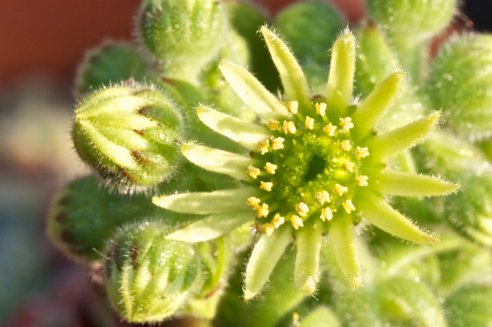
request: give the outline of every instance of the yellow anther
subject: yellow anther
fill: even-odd
[[[292,223],[293,228],[297,230],[299,227],[303,227],[303,221],[300,217],[296,215],[292,215],[290,219],[291,225]]]
[[[247,171],[248,175],[254,179],[255,179],[259,176],[261,172],[259,168],[255,167],[250,165],[249,167],[248,165],[248,169]]]
[[[331,137],[334,136],[337,129],[337,126],[334,125],[330,123],[329,124],[324,126],[323,128],[323,132]]]
[[[267,127],[271,130],[276,131],[280,129],[280,122],[276,120],[272,119],[270,119],[267,124]]]
[[[316,110],[316,114],[321,116],[325,116],[326,111],[327,107],[327,104],[325,103],[316,103],[315,106]]]
[[[271,192],[273,185],[273,183],[271,182],[266,182],[260,181],[260,189],[265,190],[263,191]]]
[[[342,206],[346,212],[347,213],[349,214],[357,209],[355,207],[351,200],[347,200],[342,203]]]
[[[343,165],[343,168],[350,172],[353,172],[355,164],[353,162],[346,160],[345,162],[344,160],[342,167]]]
[[[274,225],[270,223],[267,223],[263,225],[263,228],[264,232],[267,236],[271,236],[273,233],[275,229],[275,227]]]
[[[272,140],[271,148],[274,150],[279,150],[284,148],[283,142],[284,144],[285,139],[281,137],[278,137]]]
[[[328,208],[322,208],[320,217],[322,221],[329,221],[333,219],[333,212],[330,208],[326,207]]]
[[[264,168],[267,173],[272,175],[275,174],[276,170],[278,167],[278,166],[269,162],[267,162],[264,167]]]
[[[305,121],[305,128],[308,129],[312,130],[314,127],[314,121],[315,123],[314,119],[308,116],[306,116]]]
[[[292,121],[284,121],[283,124],[283,129],[285,134],[295,134],[296,130],[296,127],[294,122]]]
[[[369,156],[369,151],[367,147],[361,147],[357,146],[356,148],[356,152],[355,152],[357,157],[360,158],[364,158],[368,156]]]
[[[272,220],[272,224],[276,227],[274,228],[279,228],[281,225],[285,223],[285,218],[283,217],[278,213],[276,214],[275,214]]]
[[[269,213],[269,208],[268,204],[264,203],[260,206],[258,206],[257,211],[257,217],[260,218],[267,217]]]
[[[301,217],[305,217],[307,215],[309,211],[309,207],[303,202],[299,202],[296,206],[296,208],[295,208],[297,212]]]
[[[346,152],[350,151],[352,148],[351,142],[349,140],[345,140],[341,142],[340,145],[341,150],[345,151]]]
[[[261,201],[259,198],[253,197],[249,197],[247,200],[247,205],[254,209],[258,209]]]
[[[267,139],[264,140],[259,142],[258,145],[258,149],[262,155],[263,155],[269,151],[269,145],[270,147],[269,140]]]
[[[340,127],[345,131],[348,131],[354,127],[354,125],[352,121],[351,117],[346,117],[344,118],[340,118],[339,123]]]
[[[321,205],[325,205],[323,204],[328,203],[331,201],[329,193],[326,191],[320,191],[322,192],[317,192],[315,195],[316,198]]]
[[[299,103],[297,102],[299,101],[290,101],[288,104],[288,111],[293,114],[297,114],[298,110]]]
[[[363,187],[368,185],[368,176],[363,175],[359,175],[355,177],[357,184],[357,185]]]
[[[334,188],[333,186],[333,191],[336,195],[341,196],[345,193],[348,192],[348,188],[339,184],[335,184]]]

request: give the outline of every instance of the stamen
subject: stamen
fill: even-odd
[[[327,107],[327,104],[325,103],[316,103],[315,106],[316,110],[316,114],[321,116],[325,116],[326,111]]]
[[[255,179],[260,175],[261,171],[256,167],[250,165],[249,167],[248,165],[248,169],[247,171],[248,175],[254,179]]]
[[[296,130],[296,127],[294,122],[292,121],[284,121],[283,124],[283,129],[285,134],[295,134]]]
[[[269,174],[274,175],[278,166],[269,162],[267,162],[264,167],[265,171]]]
[[[274,228],[279,228],[281,225],[285,223],[285,218],[279,215],[281,214],[277,213],[273,218],[272,220],[272,224],[276,227]]]
[[[357,158],[364,158],[368,156],[369,156],[369,151],[367,147],[361,147],[357,146],[356,149],[356,154]]]
[[[297,230],[299,227],[303,227],[303,221],[300,217],[296,215],[292,215],[290,219],[291,225],[292,223],[293,228]]]
[[[263,225],[264,231],[264,232],[267,236],[271,236],[273,233],[275,229],[275,227],[274,225],[270,223],[267,223]]]
[[[300,202],[296,205],[296,210],[297,212],[301,217],[305,217],[308,213],[309,211],[309,207],[304,202]]]
[[[264,140],[259,142],[258,147],[259,152],[260,150],[261,155],[263,155],[268,152],[269,152],[269,140],[267,139]]]
[[[264,203],[260,206],[258,206],[257,211],[257,217],[260,218],[267,217],[269,213],[269,208],[268,204]]]
[[[354,127],[354,125],[352,121],[351,117],[346,117],[344,118],[340,118],[339,123],[339,124],[342,129],[342,130],[347,132]]]
[[[336,195],[341,196],[345,193],[348,192],[348,188],[339,184],[335,184],[333,191]]]
[[[258,209],[261,201],[259,198],[253,197],[249,197],[247,200],[247,205],[254,209]]]
[[[284,144],[285,139],[281,137],[276,137],[278,138],[273,139],[271,146],[273,150],[279,150],[284,148],[283,142]]]
[[[298,110],[299,103],[297,102],[299,101],[290,101],[288,104],[288,111],[293,114],[297,114]]]
[[[356,181],[358,186],[365,187],[363,186],[368,186],[368,176],[363,175],[359,175],[355,177]]]
[[[308,116],[306,116],[305,121],[305,128],[308,129],[312,130],[314,127],[314,119]]]
[[[327,191],[323,191],[321,192],[317,192],[315,195],[316,198],[321,205],[325,205],[323,204],[328,203],[331,201],[329,193]]]
[[[346,212],[347,213],[349,214],[357,209],[355,207],[351,200],[347,200],[342,203],[342,206]]]
[[[352,146],[349,140],[345,140],[341,142],[340,147],[343,151],[347,152],[351,150],[352,148]]]
[[[329,221],[333,219],[333,212],[330,207],[329,209],[328,207],[326,208],[322,208],[320,217],[322,221]]]
[[[267,126],[270,130],[275,131],[279,130],[280,128],[280,122],[276,120],[272,119],[270,119],[267,124]]]
[[[353,172],[355,164],[353,162],[346,160],[343,164],[343,168],[350,172]]]
[[[271,182],[266,182],[260,181],[260,189],[265,190],[263,191],[271,192],[273,185],[273,183]]]
[[[337,129],[338,128],[334,125],[330,123],[329,124],[324,126],[323,128],[323,132],[331,137],[333,137],[334,136]]]

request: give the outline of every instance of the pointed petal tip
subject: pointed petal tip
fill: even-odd
[[[313,276],[308,276],[305,280],[305,281],[301,288],[300,289],[301,292],[307,295],[311,295],[316,291],[316,287],[317,283],[316,278]]]
[[[243,299],[247,302],[249,302],[251,300],[255,297],[256,297],[257,293],[249,291],[250,290],[244,289],[243,294]]]

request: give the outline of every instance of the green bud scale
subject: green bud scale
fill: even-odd
[[[143,223],[130,226],[121,231],[112,241],[107,251],[105,267],[106,287],[110,302],[124,320],[135,323],[154,322],[160,321],[176,313],[186,302],[189,298],[199,291],[203,281],[200,276],[201,264],[200,258],[194,245],[165,239],[166,229],[155,223]]]
[[[143,189],[154,186],[160,182],[170,178],[176,170],[180,156],[178,151],[183,127],[182,118],[173,101],[167,96],[155,88],[134,83],[129,83],[102,89],[95,92],[85,98],[77,107],[75,111],[72,134],[74,145],[80,157],[98,171],[101,176],[109,184],[123,191],[130,191]]]

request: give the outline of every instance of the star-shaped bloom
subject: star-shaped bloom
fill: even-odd
[[[355,64],[355,39],[349,30],[345,30],[333,45],[331,64],[325,95],[312,96],[305,76],[294,56],[284,42],[265,26],[261,31],[280,76],[285,95],[280,99],[271,94],[255,77],[244,68],[229,62],[222,63],[220,69],[226,81],[258,118],[253,122],[245,121],[204,106],[197,108],[198,118],[208,127],[243,146],[248,154],[238,154],[191,143],[182,145],[182,153],[189,161],[206,170],[230,176],[244,183],[241,188],[202,193],[186,193],[155,197],[153,203],[169,210],[184,213],[206,215],[203,219],[169,235],[170,239],[198,242],[220,236],[243,224],[253,222],[260,235],[254,247],[245,272],[245,299],[251,298],[260,292],[287,246],[295,240],[297,251],[294,275],[295,284],[302,292],[311,293],[315,291],[319,276],[319,262],[323,238],[327,237],[341,270],[354,288],[361,284],[360,269],[354,243],[354,225],[365,219],[375,226],[397,237],[420,244],[433,244],[436,240],[436,236],[421,229],[390,205],[384,198],[389,195],[408,196],[432,196],[455,192],[457,186],[434,177],[392,170],[385,165],[389,159],[417,144],[431,131],[438,121],[439,113],[435,112],[426,117],[380,135],[374,131],[378,120],[390,106],[397,95],[403,78],[403,72],[395,72],[385,80],[359,105],[351,104]]]

